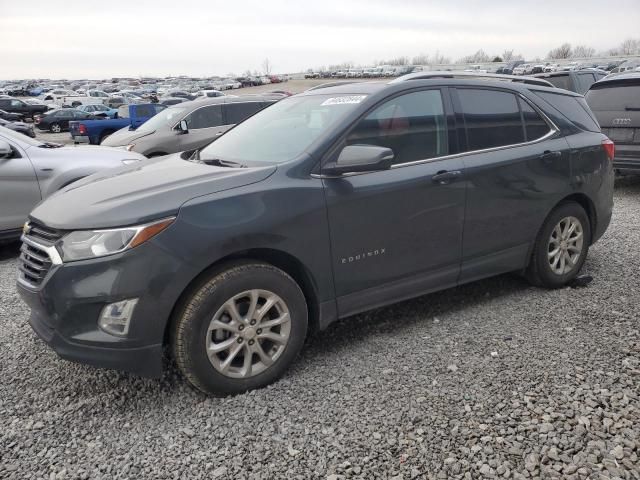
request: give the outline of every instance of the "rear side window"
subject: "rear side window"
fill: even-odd
[[[347,137],[347,145],[375,145],[390,148],[394,153],[394,164],[400,164],[442,156],[448,154],[447,125],[440,90],[426,90],[398,96],[384,103],[375,109],[359,122]]]
[[[519,101],[525,126],[526,140],[531,141],[536,140],[548,134],[551,130],[546,122],[534,108],[525,101],[519,98]]]
[[[537,95],[549,103],[557,110],[578,127],[584,130],[595,132],[600,132],[600,127],[590,113],[583,97],[578,97],[553,93],[548,92],[536,91]]]
[[[576,92],[584,95],[595,81],[592,73],[580,73],[576,75]]]
[[[517,144],[525,142],[525,134],[517,98],[513,93],[479,89],[458,89],[457,93],[461,104],[467,135],[467,150],[471,151]]]
[[[567,75],[553,76],[546,78],[545,79],[552,83],[555,87],[567,90],[572,91],[572,85],[571,80],[568,74]]]
[[[200,108],[195,110],[185,118],[189,129],[199,129],[215,127],[222,125],[222,110],[221,105],[212,105]]]
[[[225,124],[231,125],[239,123],[263,108],[262,103],[260,102],[247,102],[243,103],[233,103],[225,104],[226,118]]]
[[[592,89],[587,93],[586,98],[587,102],[592,110],[597,111],[617,111],[619,112],[640,110],[640,84],[622,85],[613,85],[608,87],[604,86]]]

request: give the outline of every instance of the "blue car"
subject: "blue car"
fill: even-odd
[[[88,105],[82,105],[77,107],[77,110],[92,114],[98,117],[107,117],[112,119],[117,117],[118,109],[109,108],[108,106],[100,104],[90,104]]]

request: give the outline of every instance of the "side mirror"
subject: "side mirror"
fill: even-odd
[[[186,120],[181,120],[178,126],[178,130],[182,133],[184,134],[188,133],[189,129],[188,130],[188,125]]]
[[[13,151],[10,144],[4,140],[0,140],[0,159],[4,159],[11,158],[13,154]]]
[[[346,173],[365,172],[388,170],[391,166],[395,156],[393,150],[385,147],[370,145],[351,145],[343,148],[335,162],[323,167],[323,174],[334,176],[341,175]]]

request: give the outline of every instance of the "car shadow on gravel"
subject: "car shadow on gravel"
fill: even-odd
[[[21,245],[19,241],[1,244],[0,245],[0,261],[11,260],[19,256],[20,247]]]
[[[365,342],[368,337],[392,332],[396,333],[409,332],[417,326],[440,316],[455,314],[456,312],[484,304],[501,297],[511,295],[534,287],[519,275],[511,273],[425,295],[342,319],[329,326],[327,330],[316,333],[309,338],[303,354],[306,361],[312,361],[318,356],[325,355],[328,349],[335,353],[345,348],[352,348],[355,342]]]

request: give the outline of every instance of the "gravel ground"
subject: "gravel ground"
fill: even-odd
[[[342,321],[310,340],[301,358],[283,380],[263,390],[228,398],[208,398],[188,388],[172,366],[161,381],[144,380],[116,372],[99,370],[62,361],[33,335],[27,323],[27,311],[14,289],[15,248],[3,250],[0,265],[0,478],[256,479],[429,478],[487,478],[640,479],[640,337],[638,319],[640,280],[640,179],[626,179],[618,183],[614,221],[605,237],[593,248],[584,271],[595,279],[585,288],[548,291],[530,287],[519,278],[508,275],[427,296]]]

